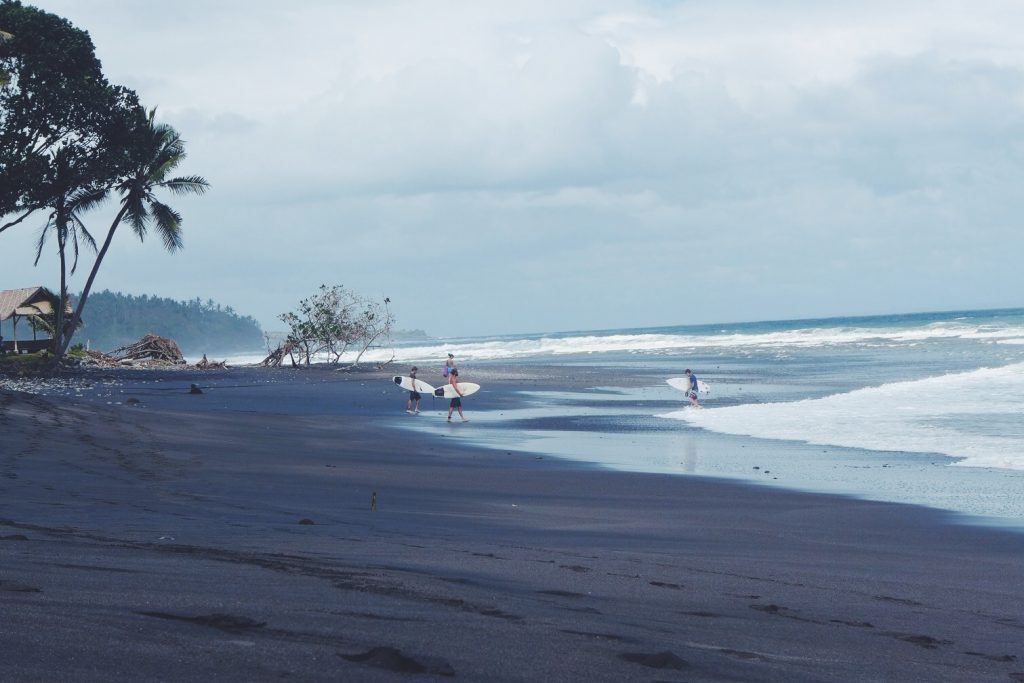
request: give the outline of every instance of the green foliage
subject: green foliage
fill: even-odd
[[[298,311],[281,314],[277,317],[289,327],[288,341],[300,347],[305,364],[309,364],[314,356],[321,353],[326,354],[329,363],[336,364],[347,351],[357,351],[356,365],[364,352],[379,340],[389,338],[395,320],[388,306],[390,299],[386,298],[381,302],[374,301],[344,288],[340,285],[329,286],[322,284],[316,294],[300,301]]]
[[[53,357],[47,350],[28,354],[18,354],[14,353],[0,354],[0,373],[19,376],[30,375],[52,369]]]
[[[0,216],[15,215],[11,222],[0,225],[0,232],[38,210],[56,207],[59,196],[67,197],[76,190],[101,188],[117,175],[126,162],[129,133],[145,116],[134,91],[107,83],[88,34],[59,17],[14,0],[0,1],[0,24],[11,38],[0,42],[0,70],[6,75],[7,85],[0,90]],[[60,178],[54,155],[63,149],[65,168]]]
[[[254,318],[237,314],[230,306],[224,307],[210,300],[204,302],[198,298],[186,302],[146,295],[135,296],[107,291],[95,292],[90,298],[88,310],[80,336],[89,340],[90,348],[107,351],[129,344],[150,333],[175,340],[186,355],[198,355],[202,353],[221,354],[236,351],[252,351],[260,349],[263,344],[262,330]]]
[[[38,241],[37,264],[49,234],[54,236],[59,265],[60,295],[66,298],[68,269],[73,273],[78,261],[80,242],[95,249],[95,244],[80,216],[103,201],[114,182],[130,173],[146,116],[134,91],[107,83],[88,34],[61,18],[15,0],[1,0],[0,23],[7,39],[0,41],[0,67],[5,83],[0,96],[0,234],[39,212],[46,212],[45,226]],[[73,337],[80,311],[69,325],[65,319],[65,307],[59,306],[54,327],[58,334],[55,349],[59,360]]]

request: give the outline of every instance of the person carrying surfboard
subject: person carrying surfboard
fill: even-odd
[[[451,398],[447,419],[450,423],[453,412],[456,408],[463,423],[469,420],[464,416],[461,404],[461,398],[464,394],[458,385],[458,372],[457,368],[452,367],[449,372],[449,383],[459,396]]]
[[[689,390],[687,394],[690,400],[691,406],[699,407],[698,396],[699,384],[696,376],[690,369],[686,369],[684,374],[686,375],[689,380]]]
[[[407,413],[414,414],[418,414],[420,411],[419,405],[420,407],[421,394],[415,389],[416,383],[416,375],[418,368],[414,365],[409,372],[409,377],[412,381],[412,385],[414,388],[410,391],[407,406]]]

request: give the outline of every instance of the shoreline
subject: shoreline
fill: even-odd
[[[473,367],[474,378],[485,382],[485,392],[469,400],[468,411],[481,406],[467,441],[480,448],[506,450],[510,445],[538,456],[561,458],[577,466],[595,466],[622,472],[639,472],[704,477],[799,492],[842,496],[871,501],[907,503],[958,516],[963,523],[1024,532],[1024,504],[1017,495],[1024,471],[976,466],[952,468],[957,458],[942,454],[875,451],[786,440],[764,439],[709,431],[672,418],[678,407],[677,392],[663,388],[659,372],[631,373],[614,367],[565,365],[557,361],[531,364],[486,360]],[[443,416],[447,401],[424,397],[421,421],[410,423],[402,412],[393,410],[403,395],[386,381],[402,366],[345,368],[324,364],[295,368],[248,366],[204,369],[188,366],[71,369],[53,376],[6,379],[9,387],[55,398],[81,399],[113,406],[165,399],[179,386],[204,385],[227,402],[214,404],[213,410],[232,410],[232,392],[261,386],[285,391],[326,381],[358,381],[363,388],[359,400],[368,418],[392,420],[381,427],[422,433],[431,409]],[[622,460],[622,453],[636,450],[629,435],[636,431],[644,439],[643,458]],[[293,410],[277,400],[261,400],[251,409],[289,412]],[[300,409],[332,418],[341,408],[317,409],[305,396]],[[962,490],[971,490],[973,498],[962,496]],[[673,453],[683,443],[685,454]]]
[[[926,508],[756,486],[708,478],[619,472],[507,449],[489,450],[463,443],[457,426],[438,434],[413,434],[389,427],[402,392],[372,383],[392,373],[311,373],[294,382],[229,370],[202,396],[187,396],[188,377],[149,372],[130,393],[139,404],[106,405],[107,397],[67,401],[0,392],[4,452],[0,482],[0,594],[6,616],[0,639],[13,654],[0,667],[8,678],[106,680],[115,675],[187,681],[214,675],[226,680],[268,680],[287,673],[306,679],[402,680],[409,671],[479,680],[579,679],[670,680],[1008,680],[1024,671],[1019,639],[1024,623],[1010,606],[1024,603],[1024,535],[958,523],[948,514]],[[574,384],[535,367],[518,375],[570,389]],[[495,397],[495,411],[513,401]],[[507,370],[492,368],[489,383]]]
[[[1024,532],[1024,504],[1017,496],[1024,471],[977,466],[953,467],[958,459],[944,454],[878,451],[721,433],[692,426],[675,417],[677,393],[662,386],[660,372],[627,373],[616,367],[566,365],[556,361],[529,364],[485,360],[473,367],[474,378],[485,382],[485,392],[469,400],[468,411],[481,406],[467,441],[480,448],[500,450],[510,447],[574,464],[622,471],[705,477],[798,492],[843,496],[868,501],[907,503],[958,516],[963,523]],[[261,386],[285,390],[326,381],[357,381],[364,387],[358,401],[370,409],[362,412],[369,418],[391,420],[380,427],[422,433],[431,409],[444,416],[447,401],[424,397],[421,420],[411,423],[395,407],[403,395],[386,381],[402,366],[342,368],[325,363],[296,368],[267,368],[255,365],[204,369],[188,366],[73,369],[44,378],[0,378],[0,392],[6,386],[49,397],[80,399],[113,406],[167,398],[181,383],[204,385],[228,402],[212,406],[216,410],[233,410],[231,392]],[[636,431],[644,439],[643,458],[622,460],[621,453],[637,450],[628,436]],[[275,400],[261,401],[251,409],[289,412],[290,408]],[[300,409],[332,418],[340,408],[318,409],[305,398]],[[685,445],[683,455],[671,451]]]

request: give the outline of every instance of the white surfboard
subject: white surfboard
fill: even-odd
[[[454,387],[450,383],[432,390],[435,397],[450,399],[459,396]],[[470,382],[459,382],[458,384],[463,396],[467,396],[477,392],[481,388],[478,384]]]
[[[434,387],[419,379],[414,380],[407,376],[393,376],[393,382],[400,387],[408,391],[416,391],[422,394],[432,394],[434,391]]]
[[[680,377],[667,379],[666,382],[672,387],[685,393],[688,393],[690,389],[690,379],[687,377]],[[698,379],[698,393],[710,393],[710,385]]]

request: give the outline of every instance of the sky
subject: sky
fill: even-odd
[[[436,337],[598,329],[845,315],[1024,306],[1024,40],[1024,2],[927,0],[839,2],[826,0],[466,1],[177,0],[172,6],[140,0],[43,0],[33,3],[89,32],[109,81],[130,87],[185,139],[189,156],[179,171],[204,176],[212,187],[206,196],[168,199],[184,215],[184,250],[168,255],[155,237],[141,243],[125,230],[105,260],[95,288],[184,299],[211,299],[257,319],[267,331],[284,329],[277,318],[324,283],[391,300],[399,329],[421,329]],[[37,224],[0,235],[0,288],[57,283],[55,255],[32,267]],[[103,212],[89,219],[99,235],[106,229]],[[70,289],[80,289],[87,268],[82,267]]]

